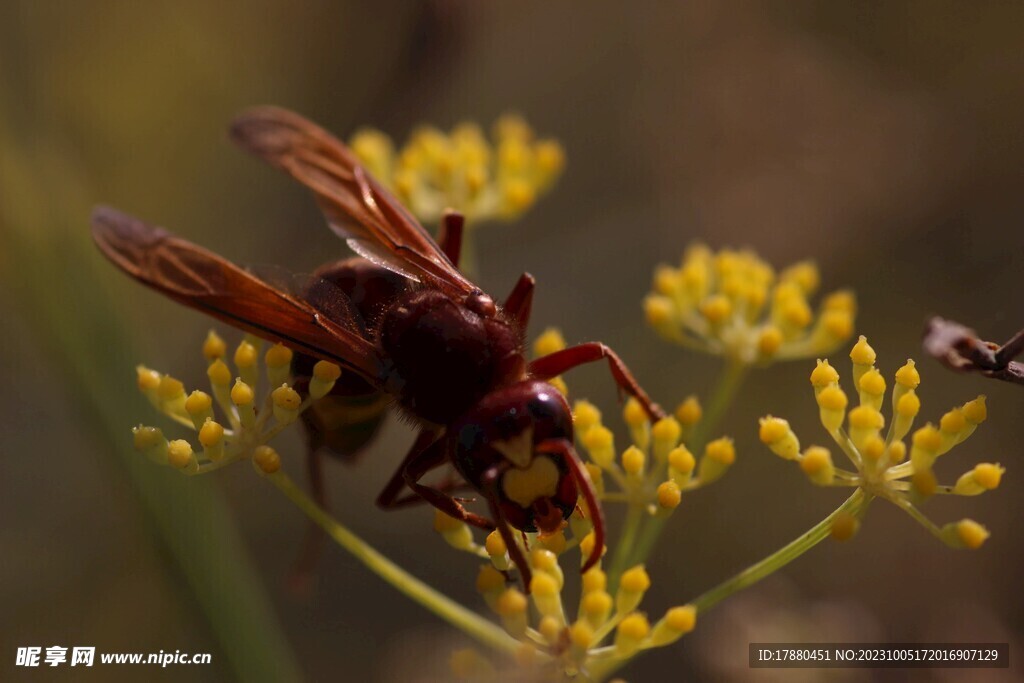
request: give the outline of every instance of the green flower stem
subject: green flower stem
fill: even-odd
[[[692,438],[688,440],[687,446],[698,457],[710,434],[713,434],[725,412],[732,402],[749,369],[750,365],[734,360],[727,360],[725,366],[719,376],[711,398],[706,407],[702,418],[695,427]]]
[[[614,555],[607,571],[609,591],[613,596],[617,589],[620,577],[625,570],[632,565],[628,563],[646,514],[644,503],[630,502],[628,506],[626,516],[622,530],[615,545],[616,549]]]
[[[718,378],[712,397],[701,420],[696,426],[694,433],[687,446],[698,457],[709,435],[713,434],[725,412],[733,400],[749,369],[749,365],[733,360],[728,360]],[[670,517],[650,517],[642,521],[638,539],[631,547],[631,552],[623,561],[623,566],[633,566],[645,562],[653,550],[667,522]]]
[[[892,496],[887,498],[906,512],[934,536],[940,540],[943,540],[942,529],[939,527],[926,516],[909,500],[901,496]]]
[[[632,549],[630,567],[640,563],[645,562],[653,550],[666,524],[671,517],[652,517],[648,518],[639,533],[639,538]]]
[[[873,498],[861,489],[857,489],[843,504],[824,519],[799,537],[777,551],[691,601],[699,613],[703,613],[724,599],[741,590],[753,585],[762,579],[778,570],[805,553],[830,535],[832,523],[840,514],[849,513],[859,516]]]
[[[742,590],[749,587],[783,567],[808,551],[829,536],[832,522],[838,515],[848,512],[860,516],[873,497],[858,488],[844,503],[827,517],[796,539],[772,554],[689,602],[702,614],[721,601]],[[613,656],[590,663],[588,670],[593,681],[601,681],[605,680],[644,650],[639,650],[629,657]]]
[[[308,496],[282,471],[265,476],[335,541],[374,573],[405,595],[481,643],[507,653],[515,653],[520,647],[520,643],[497,626],[432,588],[385,557],[334,519]]]
[[[618,656],[614,653],[614,648],[609,647],[609,654],[604,657],[588,663],[587,669],[589,676],[588,680],[597,683],[604,681],[611,677],[614,673],[627,664],[632,658],[632,656],[628,657]],[[639,649],[636,654],[645,651]]]

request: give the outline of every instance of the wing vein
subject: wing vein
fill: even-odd
[[[391,194],[365,170],[356,157],[341,141],[298,114],[274,107],[260,107],[245,112],[236,119],[231,130],[233,139],[247,149],[290,175],[313,192],[333,229],[343,236],[364,240],[382,247],[390,259],[383,255],[379,263],[399,273],[410,273],[453,295],[474,293],[480,289],[466,278],[447,257],[426,231]],[[344,227],[350,218],[356,225]]]

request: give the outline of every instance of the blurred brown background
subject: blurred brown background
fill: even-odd
[[[358,126],[374,125],[401,139],[418,122],[490,121],[510,108],[565,144],[570,165],[558,187],[515,226],[492,226],[477,235],[483,287],[503,294],[524,269],[540,280],[533,331],[557,323],[571,341],[599,338],[619,350],[648,389],[665,404],[709,390],[718,364],[668,346],[643,326],[639,303],[658,260],[675,260],[690,240],[754,248],[778,266],[812,256],[821,265],[825,289],[851,285],[860,296],[858,331],[868,335],[888,376],[909,356],[919,358],[926,420],[982,392],[989,394],[990,421],[941,464],[948,481],[980,460],[1000,461],[1009,468],[1002,489],[979,498],[933,500],[925,509],[939,523],[969,516],[986,524],[994,535],[980,552],[951,552],[891,506],[875,504],[855,542],[823,545],[762,586],[709,616],[684,644],[647,655],[623,673],[630,679],[776,680],[745,671],[746,643],[778,633],[780,622],[866,641],[1022,641],[1024,605],[1021,601],[1024,389],[951,374],[920,356],[919,337],[926,316],[941,312],[999,341],[1023,326],[1024,196],[1024,4],[943,2],[629,3],[314,2],[9,2],[0,6],[0,316],[4,321],[0,526],[0,679],[70,678],[68,671],[13,670],[16,646],[95,645],[100,651],[212,651],[214,666],[141,671],[148,680],[271,678],[223,653],[234,610],[195,597],[194,587],[245,583],[256,598],[244,602],[290,648],[271,653],[282,677],[298,668],[308,680],[429,680],[442,677],[455,631],[399,596],[341,551],[328,551],[314,597],[297,600],[283,586],[305,520],[285,500],[241,465],[199,483],[124,455],[131,425],[160,420],[133,391],[136,361],[179,374],[192,387],[204,379],[197,349],[211,322],[127,281],[93,251],[87,237],[90,206],[105,201],[166,226],[240,263],[274,262],[304,272],[342,250],[302,191],[230,147],[223,132],[233,113],[250,104],[274,103],[294,108],[346,136]],[[686,600],[789,540],[840,503],[842,492],[816,489],[756,442],[756,418],[768,411],[787,416],[805,441],[823,440],[803,361],[755,373],[721,430],[736,437],[740,460],[726,480],[685,500],[648,569],[655,583],[644,605],[653,612]],[[395,423],[359,467],[331,467],[331,495],[338,518],[429,582],[475,606],[473,561],[439,546],[425,510],[383,514],[371,502],[409,442],[409,430]],[[615,414],[614,392],[602,368],[575,372],[570,387]],[[1018,680],[1019,664],[990,676],[920,672],[914,680]],[[162,539],[176,523],[192,536],[193,564]],[[202,542],[212,527],[233,541],[230,567]],[[139,669],[95,667],[85,678],[139,680]],[[280,449],[298,475],[300,444],[293,434]]]

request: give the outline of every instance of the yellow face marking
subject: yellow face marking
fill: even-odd
[[[512,469],[506,472],[502,479],[502,488],[506,497],[513,502],[525,508],[529,507],[539,498],[556,496],[560,474],[557,466],[552,459],[546,456],[537,456],[526,469]]]
[[[528,467],[533,459],[533,429],[530,425],[516,436],[504,441],[492,441],[490,445],[518,468],[523,469]]]

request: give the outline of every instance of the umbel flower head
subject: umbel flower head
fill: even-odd
[[[602,502],[631,504],[644,507],[651,516],[668,517],[680,503],[683,494],[713,482],[726,473],[735,460],[736,454],[732,438],[722,437],[707,443],[697,458],[685,445],[702,417],[702,407],[695,396],[690,396],[679,405],[673,415],[653,423],[637,401],[630,397],[623,406],[622,416],[629,430],[630,442],[622,451],[618,450],[612,430],[603,424],[600,410],[588,400],[577,400],[573,405],[574,426],[581,453],[587,456],[585,464]],[[565,341],[558,329],[550,328],[540,335],[534,343],[534,354],[541,356],[556,352],[566,347]],[[560,377],[551,382],[567,396],[568,388]]]
[[[519,659],[522,674],[531,679],[530,672],[542,678],[546,674],[556,680],[579,675],[585,680],[601,680],[603,672],[612,671],[641,651],[672,644],[695,627],[698,612],[693,605],[676,606],[667,610],[653,621],[639,607],[652,582],[644,567],[639,565],[625,571],[614,594],[608,592],[607,575],[598,565],[583,573],[578,599],[573,609],[565,604],[563,571],[559,563],[568,549],[538,547],[528,556],[534,574],[527,594],[508,583],[501,568],[507,560],[495,532],[488,539],[488,548],[495,551],[491,564],[482,564],[477,577],[477,590],[508,632],[522,642]],[[583,559],[588,555],[585,541],[580,547]]]
[[[574,609],[567,605],[563,565],[580,568],[591,555],[596,539],[584,510],[578,508],[569,519],[572,540],[561,531],[549,535],[525,534],[521,543],[533,575],[526,592],[508,577],[513,566],[507,546],[498,530],[490,533],[481,545],[475,542],[472,528],[440,512],[435,512],[434,529],[452,546],[487,560],[479,569],[475,587],[507,632],[521,642],[517,675],[551,677],[555,680],[582,675],[585,680],[599,680],[643,650],[670,645],[694,628],[698,611],[691,604],[671,608],[652,624],[647,614],[638,609],[652,581],[641,564],[625,571],[614,594],[610,593],[607,578],[600,562],[582,575],[580,591]],[[455,673],[469,680],[492,680],[487,674],[495,672],[479,653],[462,651],[452,657]]]
[[[311,403],[329,393],[340,376],[340,367],[323,361],[316,363],[306,396],[302,396],[289,384],[292,352],[282,345],[274,345],[261,356],[262,341],[247,335],[234,352],[235,373],[231,369],[226,358],[227,344],[212,330],[203,344],[203,353],[208,363],[209,393],[198,389],[187,394],[181,381],[141,365],[137,367],[138,388],[160,412],[197,432],[197,444],[181,439],[168,441],[160,428],[140,425],[133,430],[135,448],[156,462],[169,465],[188,475],[206,473],[242,459],[251,459],[258,471],[270,474],[280,469],[280,456],[268,443],[294,422]],[[260,396],[261,377],[264,369],[269,388]],[[215,406],[220,409],[224,419],[217,420]]]
[[[835,291],[824,298],[816,316],[809,301],[818,288],[820,278],[816,266],[808,261],[795,264],[776,275],[772,267],[750,251],[722,250],[716,253],[703,244],[696,244],[687,249],[679,268],[661,264],[655,271],[653,289],[644,302],[645,314],[649,324],[665,339],[689,348],[722,356],[744,365],[824,355],[852,336],[856,307],[854,295],[848,291]]]
[[[973,520],[966,519],[939,527],[919,511],[918,504],[935,494],[973,496],[998,487],[1004,470],[998,463],[979,463],[962,475],[954,485],[938,485],[933,469],[935,461],[968,438],[987,417],[985,397],[981,396],[945,413],[936,425],[930,423],[911,431],[922,404],[916,392],[921,378],[912,359],[896,371],[888,403],[886,381],[875,365],[876,353],[862,335],[850,353],[858,405],[850,407],[850,400],[839,384],[839,372],[826,361],[819,360],[810,377],[818,406],[821,423],[852,466],[852,470],[836,467],[829,449],[819,446],[803,448],[786,420],[768,415],[760,420],[760,439],[778,456],[796,462],[811,481],[817,485],[857,487],[863,492],[866,502],[876,497],[886,499],[908,513],[931,533],[951,547],[977,549],[990,535],[985,528]],[[833,537],[844,540],[855,533],[867,505],[860,505],[854,513],[836,516],[832,528]],[[887,402],[892,414],[888,426],[882,411]],[[910,435],[909,451],[904,439]]]
[[[549,139],[536,140],[532,129],[521,117],[509,114],[497,119],[490,140],[476,123],[461,123],[448,133],[426,125],[414,131],[404,146],[396,151],[389,137],[377,130],[365,129],[352,136],[350,146],[375,177],[386,185],[421,221],[435,224],[446,209],[454,209],[466,217],[468,226],[492,220],[509,221],[518,217],[555,184],[565,165],[565,152],[557,141]]]

